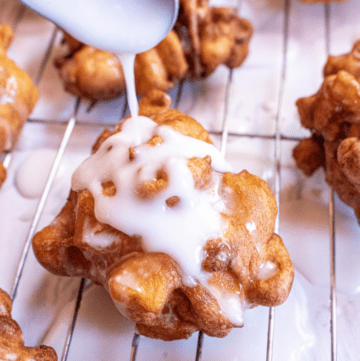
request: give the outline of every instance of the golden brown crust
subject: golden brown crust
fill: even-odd
[[[353,75],[355,78],[359,78],[360,74],[360,40],[355,42],[355,43],[351,51],[348,53],[337,56],[329,56],[323,70],[324,77],[335,74],[342,70],[346,71]]]
[[[0,34],[0,48],[4,49],[2,50],[7,50],[11,43],[13,39],[14,35],[12,28],[8,25],[0,25],[1,29]]]
[[[318,137],[312,136],[312,137],[301,140],[298,144],[293,150],[293,156],[295,160],[298,167],[303,171],[306,176],[310,176],[319,168],[325,164],[323,144],[323,139]]]
[[[38,347],[25,347],[22,332],[20,327],[16,321],[12,319],[11,313],[12,307],[12,303],[10,298],[6,292],[0,289],[0,360],[10,360],[9,355],[11,355],[11,359],[22,361],[28,360],[41,361],[57,361],[57,356],[54,350],[50,347],[42,345]]]
[[[0,25],[0,98],[2,98],[0,106],[0,154],[6,149],[10,150],[16,142],[20,134],[22,128],[28,116],[31,112],[38,98],[38,92],[31,79],[24,70],[20,69],[16,64],[7,57],[6,50],[12,41],[13,35],[11,27],[4,25]],[[0,178],[6,175],[2,167]]]
[[[170,81],[170,77],[168,73],[167,69],[161,58],[157,49],[154,48],[147,51],[136,56],[135,65],[135,82],[136,90],[139,95],[145,95],[149,90],[153,89],[160,89],[166,91],[172,88],[174,84]]]
[[[148,324],[140,323],[142,322],[137,323],[137,328],[140,334],[152,338],[161,339],[165,341],[170,341],[178,339],[187,339],[195,332],[199,330],[193,315],[193,311],[189,300],[180,289],[175,289],[169,296],[168,302],[166,304],[159,315],[154,318],[154,322]]]
[[[120,231],[97,221],[94,212],[94,199],[88,190],[77,192],[72,191],[64,208],[51,225],[35,235],[33,242],[34,253],[42,265],[54,274],[87,277],[107,288],[116,306],[137,324],[139,332],[147,336],[169,340],[189,337],[195,331],[199,329],[211,336],[224,337],[235,325],[222,310],[219,302],[211,291],[198,281],[192,286],[184,282],[181,268],[173,258],[161,252],[144,252],[140,237],[131,237]],[[221,237],[208,240],[204,246],[203,271],[207,273],[209,287],[219,293],[233,298],[250,307],[260,304],[270,306],[277,305],[285,301],[291,288],[294,272],[289,256],[279,236],[273,233],[277,207],[275,199],[266,183],[259,178],[244,171],[238,174],[225,173],[221,176],[219,186],[222,197],[226,198],[227,209],[220,214],[225,228]],[[169,109],[168,96],[160,91],[152,91],[140,103],[140,113],[150,114],[156,123],[169,125],[185,135],[210,142],[207,132],[193,119],[177,111]],[[190,158],[187,164],[193,176],[195,189],[210,191],[214,177],[220,177],[220,173],[215,174],[211,166],[211,158],[207,156],[203,158]],[[138,184],[137,195],[146,201],[166,188],[168,184],[166,169],[160,167],[156,179]],[[98,235],[109,240],[106,246],[92,246],[86,241]],[[116,191],[112,182],[103,183],[103,194],[111,197]],[[265,277],[260,277],[261,268],[269,264],[276,270]],[[175,195],[167,200],[168,207],[175,207],[179,201]],[[161,136],[148,141],[149,146],[156,146],[162,142]],[[97,143],[96,150],[109,134],[104,134]],[[121,131],[121,123],[115,131]],[[127,150],[131,161],[131,150]]]
[[[340,164],[337,156],[338,154],[339,142],[324,142],[324,144],[326,163],[325,172],[326,180],[333,188],[337,193],[340,199],[345,203],[354,209],[355,215],[360,223],[360,194],[359,189],[357,186],[358,180],[354,183],[350,177],[349,179]],[[350,173],[349,169],[347,173]]]
[[[278,271],[271,277],[265,280],[254,277],[256,282],[249,282],[244,285],[244,291],[247,295],[247,299],[253,304],[257,304],[265,306],[276,306],[282,304],[287,298],[290,292],[292,285],[292,281],[294,277],[294,270],[288,253],[281,239],[277,234],[273,234],[264,247],[264,258],[273,263],[276,267]],[[250,264],[250,268],[254,276],[258,271],[260,263],[252,262]],[[273,290],[277,290],[277,292],[273,292]]]
[[[5,168],[2,162],[0,162],[0,188],[4,182],[6,178],[7,173]]]
[[[73,94],[78,97],[84,97],[93,100],[104,100],[119,96],[125,89],[125,81],[123,71],[119,59],[114,55],[90,46],[82,46],[70,57],[62,58],[60,57],[56,58],[55,63],[59,70],[59,76],[64,80],[65,90]],[[106,82],[106,87],[102,86]]]
[[[360,159],[358,155],[359,151],[358,141],[360,137],[360,84],[358,80],[360,73],[359,50],[360,44],[358,40],[350,53],[334,57],[329,57],[324,69],[325,79],[320,89],[315,95],[299,99],[296,104],[298,109],[302,125],[312,131],[313,136],[300,142],[294,150],[293,155],[299,168],[303,170],[306,175],[310,175],[321,166],[325,167],[326,180],[333,188],[344,202],[353,208],[360,223],[360,175],[357,163]]]
[[[176,109],[168,109],[167,111],[157,114],[153,119],[157,124],[162,125],[166,125],[171,127],[178,132],[184,135],[189,136],[207,143],[212,144],[212,142],[207,131],[197,121]]]
[[[252,32],[252,25],[248,20],[238,17],[235,9],[210,7],[208,5],[208,1],[186,0],[182,0],[178,20],[174,28],[180,38],[183,45],[184,52],[189,65],[189,72],[190,78],[195,79],[207,76],[213,72],[220,64],[224,64],[231,68],[240,66],[245,59],[248,53],[248,47]]]
[[[113,54],[79,43],[69,35],[67,33],[63,41],[69,45],[69,54],[64,56],[60,56],[55,59],[55,64],[64,83],[66,90],[78,97],[84,97],[94,101],[106,100],[117,97],[125,91],[126,86],[122,66],[117,56]],[[170,32],[166,38],[156,47],[145,52],[137,55],[135,59],[135,82],[138,95],[144,95],[152,89],[158,89],[166,91],[173,87],[175,82],[183,78],[187,70],[187,64],[181,49],[180,41],[174,32]]]
[[[171,80],[173,83],[182,79],[186,73],[188,69],[188,65],[184,56],[182,49],[181,44],[177,35],[174,31],[171,31],[165,39],[156,46],[156,49],[167,71],[170,82]]]
[[[355,137],[351,137],[343,140],[340,144],[337,151],[337,158],[339,162],[340,166],[342,170],[350,181],[357,189],[360,193],[360,140]]]
[[[162,42],[152,49],[137,55],[135,59],[135,80],[137,94],[143,96],[152,89],[169,90],[178,82],[187,77],[195,79],[207,76],[213,72],[221,63],[231,68],[239,67],[247,57],[249,41],[252,34],[252,27],[250,21],[238,17],[235,9],[209,7],[207,0],[181,0],[180,5],[180,15],[174,28]],[[125,81],[118,58],[114,55],[80,43],[65,33],[64,43],[69,45],[69,53],[64,56],[60,56],[55,59],[55,64],[64,83],[66,90],[77,96],[85,97],[93,101],[105,100],[117,97],[125,91]]]

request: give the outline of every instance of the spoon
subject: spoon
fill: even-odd
[[[152,48],[165,38],[172,28],[177,18],[180,0],[57,0],[20,0],[26,5],[53,22],[81,42],[112,53],[140,53]]]

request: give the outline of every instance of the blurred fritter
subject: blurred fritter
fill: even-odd
[[[31,79],[26,72],[21,69],[12,61],[7,56],[6,51],[13,38],[13,32],[10,26],[6,25],[0,25],[0,154],[5,150],[10,150],[15,144],[23,126],[28,116],[31,112],[38,98],[38,92]],[[2,176],[4,176],[4,170],[1,166],[0,175],[0,186]]]
[[[302,125],[313,133],[313,137],[301,141],[294,150],[293,154],[298,167],[308,176],[312,175],[315,170],[322,166],[325,170],[326,180],[333,188],[344,202],[353,208],[360,223],[360,174],[359,170],[360,150],[359,144],[360,134],[360,85],[357,79],[347,71],[341,70],[335,74],[327,76],[320,89],[315,95],[299,99],[296,104],[298,109]],[[334,57],[330,57],[325,68],[325,73],[336,68]],[[341,61],[345,64],[350,64],[343,57]],[[357,71],[356,67],[349,67]],[[352,58],[349,62],[353,64]]]
[[[227,8],[208,7],[208,0],[180,0],[180,9],[178,19],[174,28],[179,36],[183,48],[189,65],[189,74],[191,79],[197,79],[201,77],[205,77],[212,73],[220,64],[224,64],[230,68],[239,67],[248,55],[249,47],[249,41],[252,34],[252,25],[248,20],[237,17],[237,9]]]
[[[0,25],[0,49],[5,50],[7,50],[11,43],[13,39],[14,34],[12,28],[8,25]]]
[[[54,350],[50,347],[42,345],[38,347],[26,347],[24,344],[23,335],[20,327],[16,321],[12,319],[11,313],[12,307],[12,301],[6,292],[0,289],[0,360],[12,360],[25,361],[29,360],[38,361],[57,361],[57,356]]]
[[[342,70],[344,70],[348,72],[358,79],[360,78],[360,40],[355,42],[355,43],[351,51],[345,54],[337,56],[329,56],[323,71],[324,77],[334,74]]]
[[[55,64],[59,71],[60,76],[64,82],[66,90],[79,97],[84,97],[94,101],[106,100],[117,97],[125,91],[125,80],[121,64],[117,56],[115,55],[78,42],[67,34],[64,40],[69,46],[70,54],[64,57],[60,56],[55,59]],[[138,54],[135,59],[135,81],[137,93],[142,96],[152,89],[158,89],[166,91],[172,88],[176,82],[183,78],[188,68],[179,40],[175,32],[171,31],[165,39],[154,48],[142,53]]]
[[[248,20],[239,18],[235,9],[208,7],[208,1],[181,0],[178,20],[174,28],[163,41],[154,48],[137,55],[135,61],[135,79],[137,94],[142,96],[152,89],[157,89],[166,91],[172,88],[176,83],[185,78],[196,79],[209,75],[221,64],[234,68],[240,66],[248,54],[248,46],[252,31],[252,26]],[[55,64],[64,83],[65,89],[75,95],[87,98],[94,102],[100,100],[105,100],[117,97],[125,91],[125,81],[120,62],[116,56],[83,44],[65,33],[64,42],[68,45],[69,51],[65,56],[60,56],[55,59]]]
[[[184,160],[193,183],[194,193],[205,197],[218,194],[225,209],[215,210],[221,223],[220,234],[204,240],[203,247],[199,254],[199,269],[202,279],[193,278],[190,285],[185,279],[182,264],[166,253],[159,251],[145,252],[146,235],[127,234],[109,224],[101,223],[95,215],[96,202],[95,197],[88,189],[72,190],[66,204],[53,223],[35,235],[33,242],[33,248],[38,261],[51,272],[58,275],[90,278],[107,289],[119,310],[135,322],[140,333],[149,337],[170,340],[188,338],[194,331],[201,330],[211,336],[222,337],[228,334],[233,327],[242,327],[242,321],[233,321],[244,310],[258,305],[275,306],[285,301],[290,291],[294,275],[294,270],[287,251],[280,237],[273,232],[277,210],[276,202],[266,182],[244,170],[238,174],[214,172],[212,158],[208,155],[203,158],[193,157]],[[199,145],[214,148],[206,130],[195,120],[175,109],[169,109],[170,99],[163,91],[153,90],[139,104],[140,114],[151,118],[159,132],[141,145],[132,147],[124,146],[122,150],[127,165],[137,167],[138,152],[160,151],[167,141],[160,135],[172,129],[183,135],[197,139]],[[175,180],[161,161],[150,173],[155,172],[148,181],[141,177],[141,167],[136,173],[138,178],[133,180],[136,203],[141,209],[159,200]],[[93,157],[115,169],[99,155],[108,154],[113,148],[114,142],[128,123],[128,119],[118,124],[114,132],[106,131],[100,136],[93,148]],[[110,201],[117,210],[117,204],[113,201],[125,186],[127,198],[132,193],[123,183],[116,186],[112,178],[102,174],[108,180],[101,183],[102,190],[98,195],[102,199]],[[167,212],[163,217],[169,217],[188,204],[186,198],[176,190],[166,201]],[[162,230],[161,217],[154,225],[169,245],[172,241],[174,229]],[[189,238],[195,230],[188,228],[184,214],[182,224]],[[108,209],[105,213],[109,223],[111,217]],[[116,174],[120,174],[123,166],[119,165]],[[119,157],[119,147],[112,153]],[[143,219],[139,218],[135,223],[139,226]],[[223,309],[223,302],[230,307]],[[194,255],[188,254],[189,259],[193,259]],[[193,194],[189,188],[186,194]],[[88,170],[95,169],[91,165]]]
[[[114,55],[104,51],[97,49],[93,47],[81,44],[80,48],[70,56],[62,57],[57,57],[54,64],[58,67],[60,76],[64,82],[66,91],[71,93],[78,97],[84,97],[93,101],[100,100],[106,100],[120,95],[125,89],[125,81],[122,68],[119,59]],[[72,39],[69,35],[66,39]]]

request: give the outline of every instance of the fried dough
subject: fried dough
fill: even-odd
[[[50,347],[42,345],[38,347],[26,347],[24,344],[23,335],[20,327],[16,321],[12,319],[11,313],[12,307],[12,301],[6,292],[0,289],[0,360],[15,360],[24,361],[28,360],[41,361],[57,361],[57,356],[54,350]]]
[[[129,119],[119,123],[114,132],[105,131],[94,145],[93,154],[73,175],[73,188],[66,204],[53,223],[36,234],[33,240],[33,248],[38,261],[52,273],[65,276],[78,276],[88,278],[105,287],[119,310],[135,322],[140,333],[147,336],[167,340],[186,338],[199,329],[211,336],[224,337],[234,327],[242,327],[242,310],[260,305],[269,306],[278,305],[285,301],[290,291],[294,275],[292,263],[280,237],[273,232],[277,210],[276,201],[265,181],[245,171],[235,174],[229,172],[221,173],[214,170],[218,161],[212,151],[213,145],[206,130],[192,118],[174,109],[169,109],[170,99],[165,93],[153,90],[139,104],[140,114],[153,119],[145,121],[155,129],[140,145],[118,147],[117,139],[128,139]],[[178,239],[172,220],[180,223],[180,233],[186,229],[186,238],[191,238],[202,226],[204,217],[191,228],[183,211],[195,209],[190,203],[198,204],[198,197],[217,200],[203,214],[215,215],[220,223],[219,233],[211,230],[201,242],[201,248],[197,247],[200,259],[194,275],[189,270],[195,257],[191,250],[186,256],[174,254],[172,246],[179,250],[189,246],[188,241],[180,236],[180,243],[175,244],[172,239]],[[188,157],[184,159],[166,155],[174,151],[172,147],[166,148],[169,144],[169,136],[205,147],[212,155]],[[141,215],[145,208],[148,219],[159,210],[164,215],[149,223],[151,228],[165,243],[157,247],[148,242],[155,235],[145,234],[141,230],[145,221]],[[117,214],[136,212],[129,222],[136,222],[137,231],[127,233],[114,224],[113,211]],[[100,174],[99,167],[85,165],[96,160],[111,167],[117,175],[125,174],[130,181],[131,190],[107,172]],[[93,182],[98,191],[76,185],[83,170],[93,172],[99,179]],[[192,189],[182,188],[170,169],[174,164],[185,167],[180,173],[189,178]],[[141,162],[142,157],[157,151],[165,157],[154,169],[151,164]],[[135,205],[124,204],[122,212],[118,207],[117,197],[133,197]],[[122,166],[118,157],[118,171],[107,161],[109,154],[123,158],[126,164]],[[114,205],[104,213],[99,212],[101,199]],[[128,167],[135,167],[134,179],[127,172]],[[174,182],[179,185],[172,192]],[[186,199],[189,193],[195,198]],[[106,222],[100,221],[104,214]],[[168,254],[163,247],[171,249]],[[165,224],[162,217],[167,217]]]
[[[358,144],[360,137],[360,84],[356,78],[346,70],[338,70],[342,66],[358,75],[358,71],[352,54],[338,58],[330,57],[324,71],[325,74],[336,73],[326,77],[320,89],[315,95],[299,99],[296,104],[298,108],[301,122],[304,127],[310,129],[313,134],[310,138],[302,140],[294,149],[293,154],[297,165],[307,176],[311,176],[318,168],[324,167],[327,181],[337,193],[341,200],[353,208],[360,223],[360,175],[359,171],[360,149]]]
[[[25,71],[21,69],[12,61],[7,56],[6,51],[12,40],[13,36],[13,32],[10,26],[6,25],[0,25],[0,154],[5,150],[9,150],[13,148],[20,134],[22,128],[28,116],[31,112],[38,98],[38,92],[31,79]],[[1,165],[0,185],[1,180],[4,176],[4,169]]]

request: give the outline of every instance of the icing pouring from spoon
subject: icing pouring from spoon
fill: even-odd
[[[105,51],[116,54],[119,58],[123,67],[127,90],[127,96],[134,127],[134,145],[139,145],[141,141],[141,134],[138,128],[138,107],[136,95],[134,75],[134,67],[135,55],[151,49],[164,39],[171,30],[177,18],[179,7],[179,0],[55,0],[20,0],[25,4],[40,14],[52,21],[79,41]]]

